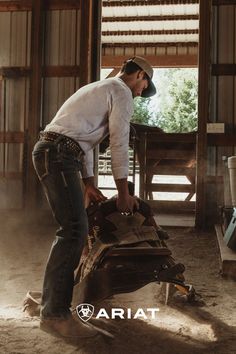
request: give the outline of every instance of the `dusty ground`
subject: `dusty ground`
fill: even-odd
[[[214,233],[197,233],[190,229],[169,229],[170,237],[168,244],[175,258],[185,264],[187,270],[185,274],[188,282],[193,284],[204,300],[203,306],[193,306],[173,299],[168,306],[161,304],[159,294],[160,286],[156,284],[150,285],[134,293],[116,296],[111,300],[99,305],[108,309],[113,305],[115,307],[132,308],[135,312],[137,308],[158,307],[160,310],[155,320],[107,320],[102,326],[116,334],[113,341],[100,336],[94,340],[69,343],[40,331],[38,327],[39,320],[25,317],[21,308],[22,301],[27,290],[40,290],[44,267],[52,239],[55,225],[47,221],[44,225],[42,217],[39,223],[25,222],[25,216],[18,218],[1,216],[2,222],[0,244],[0,280],[1,284],[0,303],[0,353],[49,353],[82,353],[121,354],[125,353],[194,354],[200,353],[217,354],[236,354],[236,282],[224,279],[219,275],[219,256]]]

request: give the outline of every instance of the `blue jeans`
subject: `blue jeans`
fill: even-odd
[[[74,280],[74,271],[78,265],[86,237],[88,233],[87,216],[84,206],[83,196],[80,183],[78,172],[81,168],[81,163],[72,153],[65,150],[60,150],[60,146],[48,141],[38,141],[35,146],[32,154],[34,166],[41,183],[54,216],[60,227],[56,233],[56,237],[52,245],[46,267],[44,278],[42,299],[41,314],[42,318],[56,318],[60,317],[65,318],[70,315],[70,308],[72,299]]]

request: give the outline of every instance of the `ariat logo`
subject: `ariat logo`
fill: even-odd
[[[117,319],[115,318],[124,319],[146,319],[150,318],[155,319],[159,310],[159,308],[145,308],[147,309],[138,308],[137,310],[133,310],[130,308],[122,309],[124,308],[111,308],[109,312],[104,308],[100,308],[95,318],[97,319],[101,318],[110,319]],[[76,309],[78,316],[81,320],[85,322],[89,320],[90,320],[94,313],[94,306],[90,304],[85,303],[77,306]]]
[[[92,315],[93,317],[94,310],[94,306],[90,304],[84,303],[82,304],[81,304],[76,307],[76,311],[78,316],[82,321],[86,322],[91,319]]]

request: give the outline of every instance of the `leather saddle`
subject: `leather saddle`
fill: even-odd
[[[180,263],[175,263],[170,251],[165,242],[168,237],[167,233],[156,224],[151,209],[147,203],[138,198],[140,208],[130,215],[123,215],[117,211],[115,197],[104,202],[90,205],[87,210],[89,225],[88,248],[88,253],[82,259],[75,278],[74,294],[74,298],[73,302],[80,303],[95,303],[116,294],[130,292],[134,291],[152,282],[162,282],[173,283],[183,289],[187,292],[188,286],[184,284],[184,280],[183,273],[185,269],[184,265]]]

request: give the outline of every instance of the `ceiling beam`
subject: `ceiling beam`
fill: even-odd
[[[149,21],[147,22],[154,21],[172,21],[185,20],[183,21],[190,20],[198,20],[200,16],[196,15],[166,15],[164,16],[133,16],[113,17],[104,17],[102,18],[102,22],[128,22]]]
[[[139,1],[128,1],[124,0],[122,1],[103,1],[103,7],[115,7],[132,6],[132,7],[137,6],[141,6],[160,5],[172,5],[191,4],[198,4],[199,2],[199,0],[159,0]]]
[[[152,43],[154,42],[144,43],[140,43],[136,42],[138,43],[104,43],[102,44],[102,48],[113,48],[118,47],[122,48],[127,47],[133,48],[140,47],[148,47],[152,48],[165,47],[196,47],[198,46],[198,42],[158,42]]]
[[[11,1],[0,1],[0,12],[6,12],[25,11],[32,11],[32,8],[33,0],[15,0]],[[62,0],[46,0],[45,3],[45,9],[50,10],[66,10],[79,9],[80,7],[80,1],[76,0],[67,0],[66,2]]]
[[[160,56],[156,55],[145,55],[145,59],[154,67],[197,67],[198,63],[198,55],[186,54],[188,55],[164,55]],[[123,63],[130,57],[128,56],[113,56],[105,55],[103,56],[102,57],[102,62],[101,64],[102,68],[120,68],[122,64]]]
[[[185,29],[181,30],[139,30],[135,31],[131,30],[125,31],[103,31],[102,34],[104,36],[118,36],[123,35],[121,36],[138,35],[169,35],[188,34],[198,34],[198,29]]]
[[[0,12],[17,11],[31,11],[32,9],[32,0],[25,0],[19,1],[20,0],[16,1],[1,1],[0,4]]]

